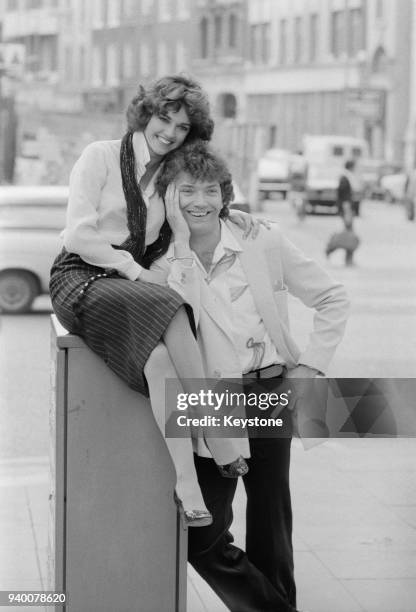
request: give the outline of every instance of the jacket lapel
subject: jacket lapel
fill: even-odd
[[[252,292],[253,298],[258,311],[262,318],[266,328],[281,355],[289,367],[293,367],[296,363],[294,355],[289,349],[288,345],[285,338],[285,334],[273,294],[273,287],[269,272],[269,267],[265,252],[256,241],[250,240],[243,241],[234,229],[231,227],[234,235],[244,250],[240,254],[240,260]]]

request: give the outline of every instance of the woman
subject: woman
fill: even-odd
[[[64,248],[51,269],[50,291],[53,307],[59,320],[69,331],[81,335],[92,350],[105,360],[108,366],[132,388],[144,394],[149,390],[142,370],[155,347],[163,340],[186,392],[194,391],[192,379],[203,378],[202,360],[189,323],[193,324],[192,314],[178,293],[166,286],[166,275],[148,269],[153,261],[167,250],[172,237],[175,242],[177,237],[166,220],[163,200],[155,190],[155,183],[165,155],[187,142],[197,139],[210,140],[213,128],[207,96],[197,82],[184,76],[167,76],[159,80],[146,90],[142,87],[127,109],[127,132],[122,140],[95,142],[86,147],[71,173],[66,227],[63,233]],[[170,449],[177,471],[177,491],[191,525],[206,525],[211,519],[203,501],[194,471],[183,463],[181,452],[171,441]],[[226,476],[236,477],[248,470],[243,458],[236,454],[235,447],[225,441],[213,448],[215,460]],[[175,256],[182,257],[180,241],[175,249]],[[157,423],[162,427],[161,415],[156,415]]]

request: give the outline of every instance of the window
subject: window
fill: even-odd
[[[294,24],[294,62],[299,63],[302,59],[302,19],[296,16]]]
[[[331,51],[334,56],[338,57],[346,51],[346,11],[333,11],[331,18]]]
[[[102,75],[103,71],[103,63],[102,50],[97,45],[93,49],[93,60],[91,65],[92,71],[92,82],[93,86],[97,87],[101,85],[103,81]]]
[[[255,24],[250,27],[250,53],[251,61],[255,64],[267,64],[270,59],[270,23],[265,23],[263,24]]]
[[[131,42],[125,42],[122,48],[122,72],[123,78],[128,79],[132,78],[134,75],[134,60],[133,47]]]
[[[190,15],[189,4],[189,0],[177,0],[177,16],[178,20],[185,20],[189,19]]]
[[[64,66],[65,78],[68,82],[72,81],[73,76],[72,71],[73,66],[72,63],[73,51],[71,47],[66,47],[64,53]]]
[[[150,53],[148,44],[143,41],[140,45],[139,59],[140,61],[140,72],[142,76],[149,76],[150,72]]]
[[[104,5],[103,0],[94,0],[93,13],[93,26],[96,27],[102,27],[104,23]]]
[[[179,72],[185,70],[187,67],[186,62],[186,58],[185,47],[183,41],[179,40],[178,40],[176,44],[176,71]]]
[[[348,47],[348,54],[352,57],[356,56],[359,51],[363,50],[365,45],[364,36],[364,24],[363,13],[361,8],[350,9],[349,16]]]
[[[107,25],[111,27],[117,27],[120,23],[120,5],[119,0],[108,0],[107,11]]]
[[[82,45],[79,50],[79,80],[82,84],[86,79],[85,71],[86,65],[86,54],[85,49]]]
[[[208,19],[205,17],[203,17],[200,22],[200,34],[201,54],[201,58],[203,58],[204,59],[208,57]]]
[[[332,155],[335,157],[342,157],[344,154],[344,149],[343,147],[339,145],[335,145],[332,150]]]
[[[224,118],[235,118],[237,113],[237,101],[235,95],[230,93],[222,94],[221,101],[222,109],[222,113],[221,113]]]
[[[310,21],[309,44],[309,58],[311,62],[315,61],[317,57],[317,49],[318,27],[318,15],[313,13],[310,17]]]
[[[124,19],[127,19],[134,16],[136,7],[137,6],[136,1],[137,0],[124,0],[122,8],[122,14]]]
[[[110,86],[118,85],[119,81],[119,60],[118,49],[117,44],[113,43],[107,47],[107,67],[106,84]]]
[[[170,0],[159,0],[159,20],[162,22],[170,21],[172,17],[171,12]]]
[[[383,19],[384,15],[384,0],[377,0],[376,7],[376,18],[380,20]]]
[[[233,13],[229,15],[228,34],[228,43],[230,48],[235,48],[237,45],[237,16]]]
[[[282,19],[280,22],[279,32],[280,30],[279,43],[279,60],[282,65],[287,64],[287,23],[286,19]]]
[[[153,0],[141,0],[141,6],[142,14],[145,15],[149,15],[151,12],[153,4]]]
[[[216,15],[214,19],[214,28],[215,46],[216,48],[221,47],[222,43],[222,32],[223,20],[221,15]]]
[[[159,42],[157,49],[157,74],[161,76],[169,73],[168,49],[165,42]]]

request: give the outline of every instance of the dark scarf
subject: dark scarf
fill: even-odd
[[[120,247],[130,252],[136,262],[149,269],[151,263],[166,253],[170,243],[172,233],[168,222],[165,220],[162,226],[157,240],[146,248],[145,242],[147,210],[137,178],[137,173],[136,162],[133,145],[133,133],[129,132],[122,138],[120,153],[120,165],[123,189],[127,207],[127,224],[129,232],[129,236]]]

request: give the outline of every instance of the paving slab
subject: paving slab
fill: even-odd
[[[334,577],[328,568],[323,565],[313,552],[308,552],[300,551],[295,553],[295,571],[298,593],[298,605],[299,609],[306,609],[311,612],[362,612],[364,609],[360,604],[352,593],[348,591],[340,581]]]
[[[416,580],[396,579],[383,580],[382,587],[379,580],[360,580],[343,581],[345,588],[359,601],[365,612],[415,612],[416,606]],[[335,612],[339,612],[336,608]]]

